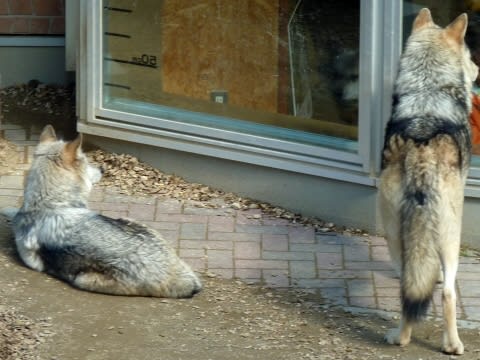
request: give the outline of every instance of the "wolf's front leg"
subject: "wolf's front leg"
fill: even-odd
[[[32,269],[41,272],[45,271],[45,266],[43,261],[39,253],[39,248],[38,241],[36,236],[32,234],[28,235],[29,236],[16,237],[16,246],[20,257],[25,264]]]

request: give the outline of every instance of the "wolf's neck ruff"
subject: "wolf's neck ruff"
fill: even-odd
[[[400,117],[393,119],[387,124],[385,138],[385,143],[384,147],[387,147],[390,139],[394,136],[399,136],[406,141],[411,140],[416,144],[426,146],[431,141],[439,136],[444,135],[451,137],[459,148],[458,155],[458,164],[468,164],[471,156],[471,132],[469,126],[464,122],[460,123],[447,118],[425,115],[417,117]],[[386,165],[385,158],[382,162],[382,170]],[[464,117],[468,116],[465,112]],[[458,146],[464,144],[467,146]]]

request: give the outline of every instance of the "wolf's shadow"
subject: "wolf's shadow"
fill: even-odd
[[[11,225],[11,221],[4,215],[0,214],[0,254],[4,256],[16,264],[24,267],[25,266],[18,254],[16,247],[13,233]]]

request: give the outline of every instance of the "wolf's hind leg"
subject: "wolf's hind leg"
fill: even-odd
[[[390,231],[386,230],[387,236],[387,243],[391,260],[392,262],[392,266],[398,278],[401,278],[402,268],[402,249],[401,240],[399,234],[397,230],[392,231],[392,228],[390,228]],[[391,227],[395,228],[399,225],[395,224],[390,224]]]
[[[385,340],[390,344],[394,344],[402,346],[408,345],[410,343],[412,330],[412,324],[406,319],[402,316],[399,327],[398,328],[390,329],[385,336]]]
[[[401,222],[400,217],[401,206],[403,198],[402,171],[401,166],[393,161],[383,172],[381,178],[378,195],[378,206],[382,220],[383,226],[385,233],[389,252],[395,272],[400,278],[402,269],[402,247],[400,233]],[[391,141],[391,146],[389,152],[389,159],[398,161],[398,157],[401,157],[401,152],[396,141]]]
[[[457,328],[456,313],[456,302],[455,279],[458,266],[459,246],[459,241],[454,241],[442,249],[442,258],[444,278],[442,299],[444,323],[443,344],[442,351],[449,354],[454,354],[459,355],[464,353],[464,347],[459,337]]]
[[[455,282],[459,259],[461,235],[461,225],[463,202],[463,187],[460,183],[461,179],[456,177],[454,178],[447,178],[448,182],[442,186],[448,190],[444,192],[440,214],[441,219],[439,233],[439,249],[443,272],[443,287],[442,300],[444,324],[443,343],[442,350],[446,353],[459,355],[464,353],[464,347],[458,335],[456,313],[456,301]]]
[[[137,295],[135,289],[126,286],[122,284],[111,276],[97,272],[87,272],[76,275],[72,282],[74,286],[81,289],[94,292],[117,295]]]
[[[386,239],[393,268],[398,277],[401,277],[402,247],[400,236],[400,220],[398,214],[399,210],[396,209],[396,204],[392,204],[390,199],[385,199],[386,195],[382,194],[381,193],[379,201],[380,210],[383,218],[383,224],[386,235]]]
[[[199,278],[183,260],[177,259],[171,271],[170,275],[160,282],[151,284],[150,290],[152,296],[178,298],[189,298],[200,292],[202,289],[202,284]]]

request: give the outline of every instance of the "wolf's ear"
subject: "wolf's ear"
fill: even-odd
[[[53,142],[57,140],[56,134],[54,129],[53,126],[49,125],[46,125],[42,131],[39,142],[41,143],[46,142]]]
[[[82,141],[82,135],[80,132],[77,137],[77,138],[72,141],[65,144],[62,154],[62,158],[65,164],[69,165],[73,164],[77,157],[77,150],[81,147]]]
[[[428,8],[425,8],[421,9],[414,21],[412,28],[412,32],[414,32],[419,30],[425,27],[428,27],[434,25],[430,10]]]
[[[468,17],[466,13],[464,13],[459,16],[446,27],[445,30],[447,37],[453,40],[460,45],[463,44],[465,35],[467,29],[468,23]]]

